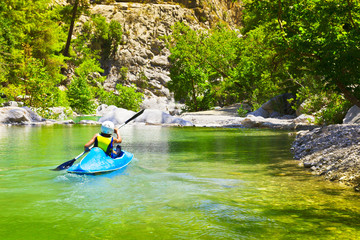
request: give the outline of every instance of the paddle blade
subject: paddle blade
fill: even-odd
[[[124,123],[125,124],[126,124],[132,120],[136,118],[140,115],[146,110],[144,109],[140,111],[133,116]]]
[[[59,171],[67,169],[73,165],[76,160],[76,158],[73,159],[64,163],[60,165],[54,169],[51,170],[55,171]]]

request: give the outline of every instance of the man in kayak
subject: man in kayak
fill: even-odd
[[[123,142],[122,141],[122,139],[120,135],[119,129],[115,128],[113,123],[110,121],[106,121],[102,123],[101,129],[101,133],[99,134],[95,134],[93,138],[87,143],[84,145],[85,151],[89,151],[89,147],[94,143],[94,147],[98,147],[102,149],[105,153],[113,158],[116,158],[121,156],[121,149],[120,145],[117,145],[116,150],[114,148],[114,144]],[[112,138],[112,133],[116,133],[116,138]]]

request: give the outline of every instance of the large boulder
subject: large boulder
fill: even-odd
[[[268,118],[270,116],[269,112],[264,109],[261,107],[255,111],[248,114],[247,116],[252,117],[250,116],[259,117]]]
[[[140,124],[141,123],[159,125],[170,125],[189,126],[193,126],[192,123],[181,118],[175,117],[171,115],[160,110],[150,109],[146,109],[143,114],[142,114],[132,121]],[[116,125],[120,125],[133,116],[135,112],[121,108],[110,109],[112,110],[106,112],[99,120],[99,122],[110,121]]]
[[[166,97],[145,97],[141,105],[141,108],[146,109],[155,109],[163,111],[172,115],[177,115],[181,114],[184,104],[180,104],[175,102],[173,99],[169,99]]]
[[[116,110],[117,108],[116,106],[112,105],[109,106],[105,104],[101,104],[100,107],[99,105],[96,111],[96,115],[99,116],[103,116],[108,113]]]
[[[110,121],[114,123],[116,127],[116,125],[120,125],[124,123],[127,120],[132,117],[135,113],[134,111],[126,110],[128,109],[119,108],[112,106],[110,106],[106,109],[104,109],[104,114],[99,120],[99,122]]]
[[[258,109],[255,111],[248,114],[256,117],[273,118],[285,118],[287,119],[296,117],[296,113],[294,109],[292,108],[294,101],[296,97],[294,94],[289,93],[285,93],[274,97],[265,103]]]
[[[24,106],[23,102],[10,101],[8,102],[3,103],[3,106],[6,107],[20,107]]]
[[[343,120],[343,123],[346,124],[360,124],[360,108],[358,106],[354,105],[354,106],[350,108],[345,117]]]
[[[43,121],[42,117],[41,117],[30,109],[31,108],[25,107],[2,107],[4,108],[0,108],[0,123],[13,124],[23,124],[30,123],[39,122]]]
[[[74,117],[74,113],[72,109],[71,108],[63,107],[51,107],[46,110],[47,113],[50,118],[62,121],[69,118]]]
[[[143,114],[138,117],[138,118],[134,120],[137,122],[143,122],[149,124],[154,124],[158,125],[163,124],[177,125],[182,126],[194,126],[194,124],[181,118],[172,116],[171,115],[160,110],[152,109],[146,109]]]

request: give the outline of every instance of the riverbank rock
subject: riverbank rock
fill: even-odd
[[[360,124],[360,108],[355,105],[354,106],[350,108],[345,117],[343,120],[343,123],[346,124]]]
[[[110,106],[106,109],[103,109],[104,113],[105,112],[103,116],[99,119],[99,122],[102,123],[106,121],[110,121],[114,123],[116,127],[117,126],[123,124],[126,120],[132,117],[135,113],[134,111],[129,110],[121,108],[118,108],[114,106]]]
[[[10,102],[6,102],[2,104],[4,107],[23,107],[24,105],[24,103],[22,102],[12,101],[8,101]]]
[[[253,112],[249,112],[247,116],[251,116],[267,118],[276,118],[291,119],[296,118],[296,112],[293,108],[293,103],[295,102],[296,96],[293,94],[289,93],[285,93],[274,97],[272,98],[261,106],[260,108]]]
[[[146,109],[153,109],[160,110],[164,112],[168,113],[171,115],[179,115],[182,113],[182,109],[184,106],[184,104],[180,104],[175,102],[173,98],[151,96],[153,97],[145,97],[144,100],[141,105],[141,108]]]
[[[194,124],[181,118],[175,117],[167,113],[160,110],[152,109],[147,109],[139,116],[132,121],[135,123],[142,123],[154,125],[166,125],[187,126],[193,126]],[[111,105],[111,110],[104,109],[105,113],[99,120],[99,122],[110,121],[116,125],[120,125],[133,116],[137,112],[135,112],[121,108],[113,108]]]
[[[152,109],[146,109],[143,114],[138,117],[138,118],[133,121],[138,122],[143,122],[147,124],[151,124],[158,125],[163,124],[161,125],[166,125],[187,126],[194,126],[194,124],[181,118],[173,116],[160,110]]]
[[[7,124],[20,124],[35,123],[44,121],[44,119],[27,107],[2,107],[4,108],[0,108],[0,123]]]
[[[338,124],[314,129],[311,131],[307,131],[299,132],[292,146],[292,150],[294,154],[294,158],[300,160],[302,165],[307,168],[310,168],[313,174],[326,177],[324,178],[331,181],[337,181],[360,189],[359,187],[360,181],[360,125],[350,125]]]
[[[59,121],[63,121],[70,118],[74,117],[76,115],[70,107],[51,107],[49,108],[44,110],[45,114],[43,114],[49,118],[54,119]],[[41,111],[41,109],[36,109],[36,111]]]
[[[237,111],[238,108],[242,106],[241,102],[233,105],[217,109],[205,111],[197,112],[187,112],[180,115],[182,119],[192,122],[195,126],[202,127],[225,127],[230,128],[265,128],[285,130],[308,130],[316,128],[317,126],[308,121],[311,116],[302,115],[297,118],[287,118],[284,116],[281,118],[266,118],[259,116],[249,115],[246,117],[239,117]]]

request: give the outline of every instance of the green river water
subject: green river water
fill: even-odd
[[[289,151],[293,138],[286,132],[263,130],[194,128],[165,128],[154,126],[126,126],[121,129],[124,149],[133,153],[135,158],[125,171],[93,176],[82,176],[49,170],[81,153],[84,145],[98,130],[99,126],[69,126],[56,125],[39,127],[21,126],[0,126],[0,239],[14,239],[18,240],[41,239],[173,239],[360,239],[360,195],[349,188],[321,180],[297,165]]]

